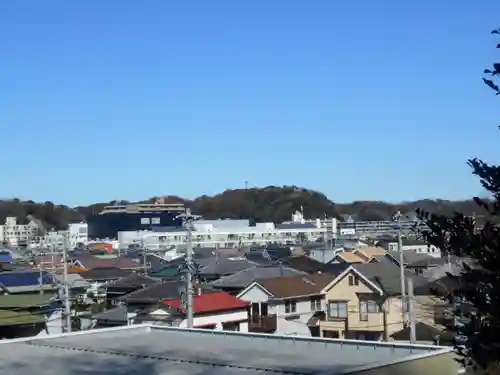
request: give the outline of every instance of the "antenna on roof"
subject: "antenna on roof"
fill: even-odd
[[[316,283],[315,283],[311,280],[308,279],[304,277],[304,278],[301,279],[306,283],[310,285],[316,285]]]

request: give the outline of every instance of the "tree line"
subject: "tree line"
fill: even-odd
[[[475,215],[480,221],[486,211],[475,204],[473,200],[463,201],[433,200],[422,200],[395,204],[379,201],[358,201],[350,203],[335,203],[320,192],[294,186],[270,186],[262,188],[256,188],[227,190],[219,194],[212,196],[203,195],[193,200],[184,199],[178,196],[165,196],[165,203],[182,203],[191,208],[194,213],[201,215],[206,219],[229,218],[233,219],[248,218],[254,222],[273,222],[277,223],[290,220],[293,212],[303,210],[305,218],[336,218],[343,221],[349,216],[356,220],[391,220],[395,212],[399,210],[407,214],[412,214],[418,209],[442,215],[452,215],[456,212],[460,212],[466,215]],[[133,203],[128,201],[98,203],[73,208],[51,202],[42,202],[24,201],[17,199],[0,201],[0,220],[2,224],[7,216],[15,216],[21,224],[27,223],[31,218],[35,218],[41,222],[46,229],[66,229],[69,223],[84,221],[90,216],[97,214],[107,205]],[[137,203],[154,203],[158,197],[154,197]]]

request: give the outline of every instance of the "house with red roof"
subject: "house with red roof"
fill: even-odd
[[[226,292],[220,291],[210,291],[205,293],[193,296],[194,322],[194,328],[248,332],[248,302],[241,300]],[[134,320],[134,323],[150,323],[181,327],[183,328],[187,327],[187,313],[182,301],[179,299],[167,299],[162,302],[159,308],[149,312],[145,315],[139,313]]]

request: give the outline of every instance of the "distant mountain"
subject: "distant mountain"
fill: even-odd
[[[356,220],[390,220],[393,214],[398,210],[411,216],[419,208],[432,212],[450,215],[454,212],[461,212],[467,215],[475,215],[480,220],[486,213],[471,200],[459,201],[437,200],[423,200],[393,204],[377,201],[357,201],[350,203],[335,203],[319,192],[294,186],[269,186],[264,188],[259,188],[228,190],[214,196],[202,196],[192,200],[184,199],[178,196],[165,196],[165,203],[183,203],[187,206],[191,207],[193,212],[202,216],[207,219],[224,218],[249,218],[254,221],[261,222],[280,222],[290,220],[293,213],[302,207],[306,218],[316,218],[333,217],[343,220],[349,216]],[[16,199],[0,201],[0,220],[2,224],[7,216],[16,216],[21,223],[27,222],[29,217],[34,217],[38,219],[48,228],[62,229],[67,227],[68,223],[85,220],[88,216],[99,213],[104,206],[117,202],[98,203],[87,206],[72,208],[50,202],[38,203]],[[158,196],[138,203],[154,202]],[[126,204],[131,202],[121,200],[119,204]]]

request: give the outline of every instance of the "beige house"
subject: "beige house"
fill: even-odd
[[[364,246],[352,251],[343,251],[338,253],[334,258],[332,262],[335,263],[363,264],[377,262],[380,261],[376,258],[382,257],[388,255],[387,251],[381,247],[369,246]]]
[[[380,340],[384,338],[384,327],[386,327],[385,333],[388,339],[391,333],[399,331],[403,328],[403,323],[400,298],[384,295],[383,289],[352,266],[350,266],[341,273],[323,289],[322,293],[325,297],[325,313],[318,320],[320,335],[324,337],[369,340]]]

